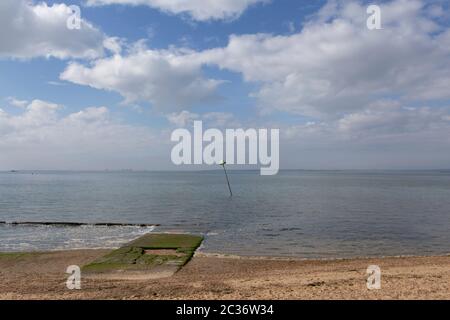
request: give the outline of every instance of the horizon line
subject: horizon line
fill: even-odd
[[[192,172],[222,171],[223,170],[218,168],[216,169],[188,169],[182,170],[160,169],[12,169],[0,170],[0,173],[9,173],[32,172],[101,172],[162,172],[180,172],[178,173]],[[282,169],[280,167],[279,171],[450,171],[450,168],[405,168],[401,169],[397,168],[376,168],[342,169],[343,168],[314,169],[286,168]],[[259,171],[260,169],[251,169],[233,168],[229,168],[234,171]]]

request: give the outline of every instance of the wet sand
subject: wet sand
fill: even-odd
[[[70,251],[16,255],[0,254],[0,299],[450,299],[450,256],[381,258],[330,260],[309,260],[225,257],[198,254],[180,271],[170,278],[146,280],[107,280],[82,277],[82,290],[67,290],[65,283],[68,276],[65,272],[68,265],[83,265],[105,254],[109,250],[76,250]],[[382,269],[381,290],[368,290],[366,284],[366,270],[369,265],[377,265]]]

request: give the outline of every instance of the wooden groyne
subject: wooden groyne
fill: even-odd
[[[58,226],[78,227],[83,226],[100,226],[117,227],[115,226],[124,227],[156,227],[161,225],[159,224],[142,224],[120,223],[93,223],[71,222],[47,222],[25,221],[18,221],[10,222],[0,221],[0,224],[15,225],[35,225]]]

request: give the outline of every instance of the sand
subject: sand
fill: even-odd
[[[82,290],[67,290],[65,283],[68,276],[65,272],[68,265],[83,265],[105,254],[108,250],[77,250],[45,253],[26,254],[19,256],[0,254],[0,299],[450,299],[450,256],[355,259],[322,261],[318,260],[303,261],[294,259],[282,260],[263,258],[248,258],[213,256],[198,254],[180,271],[171,277],[158,279],[110,280],[82,277]],[[366,286],[366,270],[369,265],[378,265],[382,270],[381,290],[368,290]]]

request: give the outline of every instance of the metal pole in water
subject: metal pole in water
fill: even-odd
[[[225,174],[228,186],[230,194],[230,198],[231,197],[233,196],[229,180],[225,166],[226,162],[224,161],[223,161],[219,164],[223,167]]]

